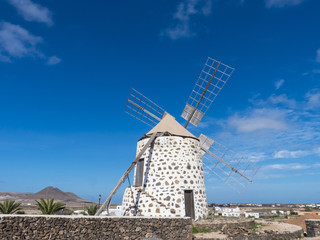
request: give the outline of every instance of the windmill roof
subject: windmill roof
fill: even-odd
[[[156,132],[160,132],[162,133],[167,132],[173,135],[185,137],[189,137],[197,139],[194,135],[189,132],[189,131],[176,121],[174,117],[168,114],[156,125],[156,126],[147,133],[147,135],[150,135]]]

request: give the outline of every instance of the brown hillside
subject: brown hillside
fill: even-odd
[[[0,201],[7,200],[15,200],[25,204],[34,202],[31,200],[37,200],[41,198],[53,198],[58,201],[60,201],[66,203],[91,203],[91,201],[86,200],[82,199],[78,196],[75,194],[71,192],[64,192],[57,188],[51,187],[47,187],[36,193],[29,193],[7,192],[0,192]]]
[[[296,218],[292,218],[288,220],[285,221],[285,223],[287,223],[297,225],[302,227],[304,231],[305,232],[306,232],[306,228],[305,221],[307,219],[320,219],[320,216],[318,215],[312,214],[308,214],[306,215],[300,216]]]

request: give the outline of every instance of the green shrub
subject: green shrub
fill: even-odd
[[[20,207],[21,203],[17,203],[13,200],[6,200],[2,203],[0,203],[0,213],[3,214],[13,214],[18,211],[22,209]]]
[[[98,205],[91,205],[87,207],[86,206],[86,211],[88,215],[95,215],[98,210]]]
[[[59,211],[65,209],[65,204],[61,202],[54,202],[54,198],[45,200],[41,198],[40,201],[37,201],[36,199],[36,205],[37,205],[39,210],[44,214],[51,215],[55,214]]]
[[[267,226],[264,224],[257,223],[255,222],[252,226],[248,227],[251,229],[255,229],[261,226]]]
[[[192,232],[193,234],[200,233],[206,233],[213,232],[209,229],[205,228],[198,228],[194,226],[192,226]]]

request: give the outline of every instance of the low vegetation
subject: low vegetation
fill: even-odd
[[[46,198],[48,199],[45,200],[41,198],[38,202],[38,200],[36,200],[36,206],[38,206],[38,208],[42,213],[43,214],[49,215],[53,215],[57,213],[57,212],[65,209],[65,204],[61,202],[54,202],[54,198],[50,199]]]
[[[196,226],[192,226],[192,232],[193,234],[200,233],[207,233],[212,232],[212,230],[205,228],[197,228]]]
[[[13,200],[6,200],[2,203],[0,203],[0,213],[3,214],[13,214],[20,210],[21,210],[21,206],[20,208],[21,203],[17,203]]]
[[[251,226],[249,228],[251,229],[255,229],[261,226],[267,226],[265,224],[261,224],[256,222]]]
[[[87,207],[86,206],[86,211],[88,215],[95,215],[97,213],[98,209],[98,205],[91,205]]]

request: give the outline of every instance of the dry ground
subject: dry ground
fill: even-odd
[[[265,234],[269,232],[271,232],[279,234],[289,232],[294,232],[299,230],[302,228],[299,226],[286,223],[274,222],[273,222],[262,220],[258,220],[255,222],[261,225],[259,227],[255,229],[255,233],[259,235],[260,234]],[[218,239],[228,239],[228,235],[221,233],[223,232],[212,232],[208,233],[203,233],[193,234],[195,235],[197,239],[213,239],[211,238]],[[303,238],[306,239],[312,239],[314,238]],[[314,240],[317,239],[315,237]]]

